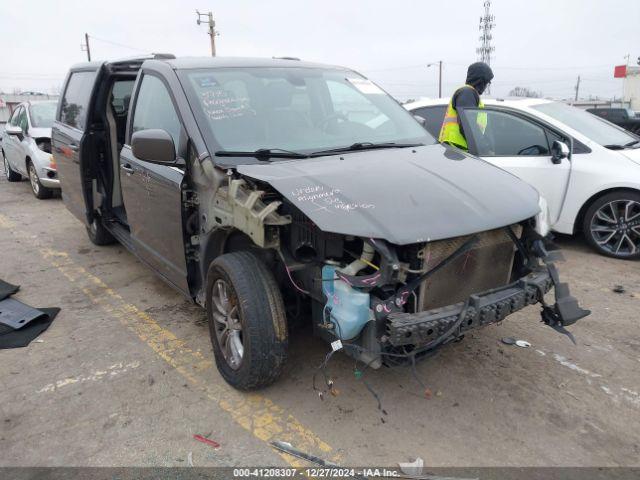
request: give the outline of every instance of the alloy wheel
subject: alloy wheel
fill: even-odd
[[[29,167],[29,177],[32,189],[35,194],[38,195],[40,189],[39,182],[35,169],[35,167],[30,162]]]
[[[239,312],[237,299],[232,289],[226,281],[222,279],[218,279],[213,286],[212,295],[214,325],[217,339],[224,358],[231,369],[237,370],[240,367],[244,352],[244,347],[242,337],[242,327],[238,316]]]
[[[6,157],[3,157],[4,168],[4,172],[7,179],[8,181],[9,179],[10,173],[8,161],[7,161]]]
[[[590,223],[590,232],[592,237],[601,249],[610,254],[620,257],[630,256],[640,252],[640,203],[633,200],[619,199],[605,204],[594,213]]]

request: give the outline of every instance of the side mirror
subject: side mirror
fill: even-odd
[[[135,132],[132,136],[131,144],[133,155],[138,159],[152,163],[163,164],[173,164],[176,160],[175,146],[172,137],[167,131],[160,129],[148,129]]]
[[[22,140],[24,133],[20,127],[18,126],[11,125],[7,125],[5,129],[5,130],[8,135],[13,135],[18,136],[20,140]]]
[[[416,121],[423,127],[425,127],[426,123],[426,119],[421,116],[417,115],[414,114],[413,116]]]
[[[566,143],[557,140],[553,142],[551,149],[551,159],[554,164],[560,164],[564,158],[569,158],[570,150]]]

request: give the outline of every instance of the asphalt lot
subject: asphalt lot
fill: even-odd
[[[40,202],[32,196],[27,182],[8,184],[3,174],[0,180],[0,278],[22,286],[15,298],[37,307],[61,306],[62,311],[40,341],[22,349],[0,350],[0,466],[186,466],[190,459],[195,466],[275,465],[300,464],[294,458],[276,453],[267,442],[274,440],[288,441],[298,448],[345,465],[392,465],[419,456],[430,466],[571,466],[640,465],[640,342],[638,314],[640,303],[640,264],[613,260],[592,254],[580,239],[560,238],[567,260],[560,267],[562,278],[570,282],[574,293],[593,314],[572,327],[578,346],[539,322],[538,307],[531,307],[500,324],[476,332],[417,366],[418,374],[434,394],[427,400],[408,368],[366,372],[366,379],[381,398],[386,414],[383,422],[375,400],[353,373],[353,361],[342,355],[334,356],[329,368],[340,394],[321,401],[311,387],[312,375],[329,348],[305,330],[293,332],[290,357],[284,377],[274,386],[254,394],[241,394],[228,387],[214,367],[204,311],[179,296],[119,245],[99,248],[90,243],[82,226],[65,208],[60,198]],[[526,349],[500,344],[504,335],[528,340],[533,347]],[[221,444],[219,450],[192,439],[198,433]],[[613,285],[624,284],[626,294],[613,293]]]

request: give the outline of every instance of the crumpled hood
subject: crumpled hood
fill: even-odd
[[[280,161],[269,164],[237,166],[239,173],[268,183],[305,214],[323,231],[380,239],[399,245],[450,238],[509,225],[534,216],[539,212],[538,193],[529,185],[511,174],[484,161],[440,145],[430,145],[425,147],[374,150],[302,160]]]

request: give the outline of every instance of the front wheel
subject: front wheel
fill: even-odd
[[[36,198],[41,199],[49,199],[52,195],[52,190],[42,185],[36,171],[34,164],[29,161],[28,164],[28,171],[31,188],[33,193]]]
[[[273,275],[255,255],[249,252],[235,252],[220,256],[210,265],[207,276],[206,306],[211,340],[217,368],[227,383],[240,390],[249,390],[264,387],[276,381],[283,369],[287,357],[288,335],[283,300]]]
[[[604,255],[621,259],[635,259],[640,258],[640,193],[620,191],[605,195],[596,200],[587,210],[583,222],[583,232],[588,242],[595,250]]]
[[[22,176],[18,173],[12,170],[6,157],[2,151],[5,175],[8,181],[11,182],[17,182],[22,180]]]

